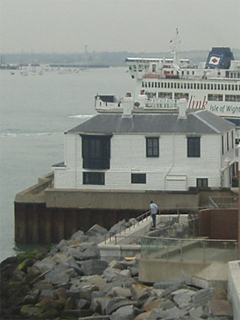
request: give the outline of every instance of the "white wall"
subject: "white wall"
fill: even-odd
[[[224,176],[226,170],[224,170],[225,162],[225,158],[234,159],[234,150],[230,149],[230,151],[223,155],[221,153],[221,135],[201,135],[201,158],[187,158],[187,139],[186,135],[175,134],[161,135],[159,139],[160,151],[160,156],[157,158],[146,158],[146,142],[145,135],[113,135],[111,142],[111,152],[110,169],[105,171],[105,186],[82,185],[82,175],[81,138],[79,134],[74,134],[70,133],[66,134],[65,159],[66,168],[55,168],[55,188],[103,189],[130,190],[143,190],[147,189],[154,190],[166,190],[168,176],[168,181],[174,176],[178,176],[175,185],[175,190],[188,190],[188,187],[196,187],[196,178],[208,178],[209,187],[221,187],[221,168]],[[131,173],[147,173],[147,184],[131,184]],[[185,182],[182,182],[182,176],[186,176]],[[171,180],[172,186],[175,182]],[[151,136],[159,136],[154,134]]]

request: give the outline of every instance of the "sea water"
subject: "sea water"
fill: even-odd
[[[126,67],[90,69],[77,71],[72,69],[65,70],[45,68],[43,72],[39,73],[40,67],[32,72],[29,68],[27,77],[20,74],[20,70],[16,70],[13,75],[9,70],[0,70],[0,242],[0,261],[19,252],[25,251],[35,246],[17,245],[14,240],[14,200],[16,194],[37,183],[38,178],[52,171],[51,165],[64,161],[64,132],[76,126],[96,113],[94,109],[94,97],[97,93],[102,94],[114,94],[118,97],[124,96],[126,92],[134,93],[135,83],[130,78]]]

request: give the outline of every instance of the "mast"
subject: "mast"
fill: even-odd
[[[179,46],[181,42],[179,35],[178,28],[176,28],[175,38],[174,36],[174,38],[170,40],[170,50],[169,50],[173,55],[173,65],[176,71],[179,72],[181,71],[179,64],[178,49]]]

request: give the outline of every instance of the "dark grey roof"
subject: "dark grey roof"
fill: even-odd
[[[115,133],[189,133],[219,133],[227,131],[234,127],[234,124],[206,110],[201,110],[187,114],[187,119],[178,119],[178,113],[173,113],[169,114],[163,113],[136,113],[128,118],[122,116],[122,114],[111,113],[101,113],[84,122],[76,127],[68,131],[68,133],[98,133],[102,134]]]

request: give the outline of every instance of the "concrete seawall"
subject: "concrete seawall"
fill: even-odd
[[[75,232],[80,229],[84,231],[88,230],[93,224],[98,224],[108,229],[119,221],[124,219],[128,220],[139,216],[148,210],[150,200],[154,200],[158,204],[162,211],[169,212],[168,208],[175,208],[175,213],[178,209],[182,213],[187,212],[191,209],[206,205],[208,200],[208,195],[212,192],[216,195],[229,195],[230,191],[221,192],[217,190],[213,191],[198,192],[196,190],[182,193],[176,192],[165,192],[148,190],[139,192],[135,191],[89,190],[75,190],[55,189],[52,187],[54,177],[52,172],[38,179],[37,184],[17,194],[15,198],[15,241],[19,243],[55,243],[64,238],[68,238]]]

